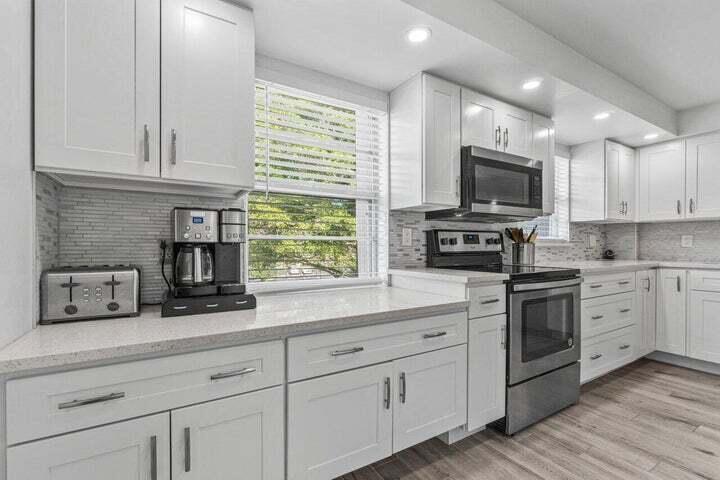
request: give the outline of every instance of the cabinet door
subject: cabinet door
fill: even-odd
[[[555,133],[554,124],[551,119],[536,114],[532,114],[532,157],[535,161],[537,166],[542,165],[543,171],[543,214],[548,215],[553,214],[555,209]]]
[[[685,213],[684,195],[685,181],[685,160],[681,141],[675,141],[643,148],[639,150],[639,179],[638,220],[669,220],[683,218]]]
[[[460,192],[461,118],[460,86],[428,75],[423,75],[423,138],[424,166],[423,171],[424,193],[424,203],[450,207],[458,207],[460,200]]]
[[[635,207],[636,191],[635,172],[636,168],[635,157],[635,153],[634,149],[623,146],[620,151],[619,176],[619,186],[620,200],[623,206],[623,220],[632,220],[635,216]]]
[[[156,177],[160,175],[159,147],[160,119],[160,0],[108,0],[82,1],[44,0],[36,3],[35,14],[35,163],[38,169],[79,171]]]
[[[720,133],[691,138],[686,140],[687,170],[687,216],[694,218],[707,218],[720,217],[720,189],[716,188],[720,181]]]
[[[229,479],[237,476],[240,471],[243,478],[258,480],[284,480],[284,413],[283,388],[279,386],[273,388],[214,401],[172,411],[172,448],[173,480]]]
[[[656,322],[657,288],[656,284],[657,278],[657,274],[656,270],[649,270],[638,272],[637,282],[638,304],[640,312],[638,334],[638,357],[643,356],[653,352],[656,348]]]
[[[624,206],[621,191],[621,170],[622,146],[613,142],[608,141],[605,145],[605,165],[606,189],[605,193],[606,203],[606,218],[619,220],[623,219]]]
[[[686,355],[686,274],[685,270],[667,269],[660,269],[658,275],[658,282],[657,341],[657,350],[680,355]]]
[[[169,413],[159,414],[50,438],[13,447],[7,448],[7,480],[170,480],[169,423]]]
[[[692,291],[690,296],[689,315],[688,313],[689,330],[688,355],[693,358],[712,362],[720,363],[720,292]]]
[[[467,422],[467,345],[453,347],[394,361],[393,366],[397,387],[394,398],[393,428],[393,451],[397,452],[462,425]]]
[[[484,95],[463,88],[461,92],[462,100],[462,118],[461,133],[463,146],[475,146],[494,150],[501,148],[501,138],[497,118],[497,101]]]
[[[502,138],[502,150],[508,153],[529,158],[532,156],[532,116],[530,112],[507,105],[503,105],[499,112],[499,116],[498,120],[501,128]]]
[[[505,416],[506,372],[506,314],[470,320],[468,344],[468,430],[474,430]]]
[[[254,54],[254,28],[252,12],[221,0],[163,0],[162,21],[162,61],[163,97],[162,102],[163,144],[162,155],[163,177],[189,181],[230,185],[242,188],[252,188],[254,184]]]
[[[392,363],[382,364],[295,383],[288,386],[288,451],[287,460],[289,480],[306,479],[325,479],[334,478],[384,458],[392,454],[392,415],[393,370]]]

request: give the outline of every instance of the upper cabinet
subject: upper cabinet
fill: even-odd
[[[532,114],[532,158],[537,162],[542,162],[543,194],[543,214],[549,215],[554,213],[555,205],[555,133],[554,124],[551,119],[536,114]]]
[[[91,2],[68,2],[61,0],[45,0],[36,5],[35,46],[35,163],[37,169],[62,174],[102,176],[135,180],[160,180],[205,185],[224,185],[243,190],[254,186],[254,32],[252,12],[220,0],[98,0]]]
[[[720,179],[720,134],[715,133],[686,139],[686,217],[691,218],[720,218],[720,190],[717,186]]]
[[[674,141],[641,148],[638,151],[638,219],[642,221],[673,220],[685,218],[685,158],[682,141]]]
[[[594,221],[607,222],[617,221],[632,222],[635,218],[635,150],[608,140],[579,145],[572,148],[571,175],[571,221]]]

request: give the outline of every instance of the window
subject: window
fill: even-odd
[[[531,229],[537,224],[539,239],[565,241],[569,241],[570,195],[570,188],[569,159],[557,156],[554,158],[555,166],[555,177],[554,181],[555,197],[555,206],[553,215],[538,218],[533,221],[527,223],[523,226],[525,230]]]
[[[385,157],[387,138],[387,115],[383,112],[346,103],[259,81],[256,85],[256,141],[255,158],[257,191],[250,193],[248,200],[248,278],[250,282],[267,282],[289,280],[329,280],[341,278],[376,278],[384,262],[380,239],[384,237]]]

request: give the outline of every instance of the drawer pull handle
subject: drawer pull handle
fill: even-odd
[[[629,348],[630,348],[631,345],[628,344],[624,344],[619,347],[620,350],[625,350]]]
[[[184,431],[184,456],[185,454],[184,463],[184,472],[190,472],[191,468],[191,447],[190,428],[185,426]]]
[[[627,313],[631,311],[631,309],[629,308],[624,308],[626,309],[622,309],[621,308],[620,313]]]
[[[256,368],[253,367],[243,368],[243,369],[225,372],[218,373],[210,376],[211,381],[228,378],[232,377],[245,375],[256,372]]]
[[[364,347],[355,347],[343,350],[338,350],[331,352],[331,356],[340,356],[352,354],[357,353],[364,351]]]
[[[625,285],[630,284],[630,281],[621,281],[617,283],[620,285]]]
[[[389,377],[386,377],[384,381],[384,405],[385,409],[390,409],[391,390],[390,379]]]
[[[600,288],[604,286],[601,284],[596,284],[594,285],[590,285],[590,288],[593,289]]]
[[[157,480],[157,436],[153,435],[150,439],[150,476],[151,480]]]
[[[430,333],[428,333],[423,335],[423,338],[427,339],[441,337],[447,335],[447,332],[443,331],[440,332]]]
[[[595,315],[597,316],[592,316],[591,319],[594,320],[598,320],[604,318],[604,315]]]
[[[590,360],[596,360],[602,357],[604,355],[600,354],[595,354],[591,356],[590,355]]]
[[[496,299],[486,300],[481,302],[481,306],[482,305],[492,304],[500,302],[500,299],[498,298],[494,298]]]
[[[235,301],[236,306],[237,305],[241,305],[249,303],[248,302],[248,300],[243,300],[245,301]]]
[[[209,308],[215,308],[219,306],[218,302],[213,304],[206,304],[206,307]]]
[[[100,403],[112,400],[120,399],[125,397],[125,392],[118,392],[85,399],[74,400],[58,404],[58,409],[69,409],[91,404]]]
[[[187,306],[175,306],[174,305],[173,310],[185,310],[189,307]]]

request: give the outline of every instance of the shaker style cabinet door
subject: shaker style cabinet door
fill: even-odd
[[[720,182],[720,133],[690,138],[686,140],[687,179],[686,187],[687,200],[687,218],[720,218],[720,190],[718,186]]]
[[[335,478],[386,457],[392,455],[393,426],[392,397],[395,393],[392,362],[294,383],[288,386],[288,448],[287,462],[288,468],[288,480],[323,480]]]
[[[491,98],[464,88],[461,90],[462,104],[462,117],[461,134],[463,146],[475,146],[494,150],[498,149],[502,150],[501,141],[501,132],[497,120],[498,116],[497,109],[498,102]]]
[[[528,158],[532,158],[532,115],[530,112],[504,104],[499,112],[499,124],[501,127],[501,150],[507,153]]]
[[[162,108],[163,140],[162,157],[163,177],[178,180],[229,185],[245,188],[254,188],[254,65],[255,59],[253,15],[251,11],[221,0],[162,0]]]
[[[685,158],[681,141],[674,141],[639,149],[638,208],[638,220],[671,220],[684,218],[686,209],[685,200]]]
[[[72,0],[43,0],[35,3],[35,163],[38,170],[121,174],[131,176],[160,177],[160,0]]]
[[[200,480],[242,478],[249,480],[284,480],[284,411],[283,388],[279,386],[272,388],[171,411],[173,480]]]
[[[688,343],[689,347],[688,356],[705,361],[720,363],[720,292],[692,291],[690,297],[689,313],[688,317],[690,338]]]
[[[7,452],[7,480],[170,480],[170,434],[169,413],[164,413],[55,437],[8,448]]]
[[[644,356],[656,350],[656,321],[657,299],[657,271],[656,269],[637,272],[637,282],[638,306],[640,311],[638,329],[637,328],[638,340],[636,343],[638,347],[638,357]]]
[[[620,220],[624,218],[624,205],[621,193],[621,170],[620,166],[622,154],[622,146],[612,142],[606,142],[605,147],[606,201],[606,218]]]
[[[635,173],[636,169],[635,150],[623,145],[620,152],[619,175],[619,188],[620,198],[623,208],[623,212],[622,219],[631,221],[634,220],[636,211],[636,177]]]
[[[469,320],[468,353],[468,415],[467,424],[469,430],[477,429],[505,416],[506,384],[506,328],[507,316],[504,314],[474,319]]]
[[[658,282],[657,341],[656,349],[660,351],[680,355],[686,355],[686,306],[687,276],[685,270],[667,269],[659,269],[658,274]]]

